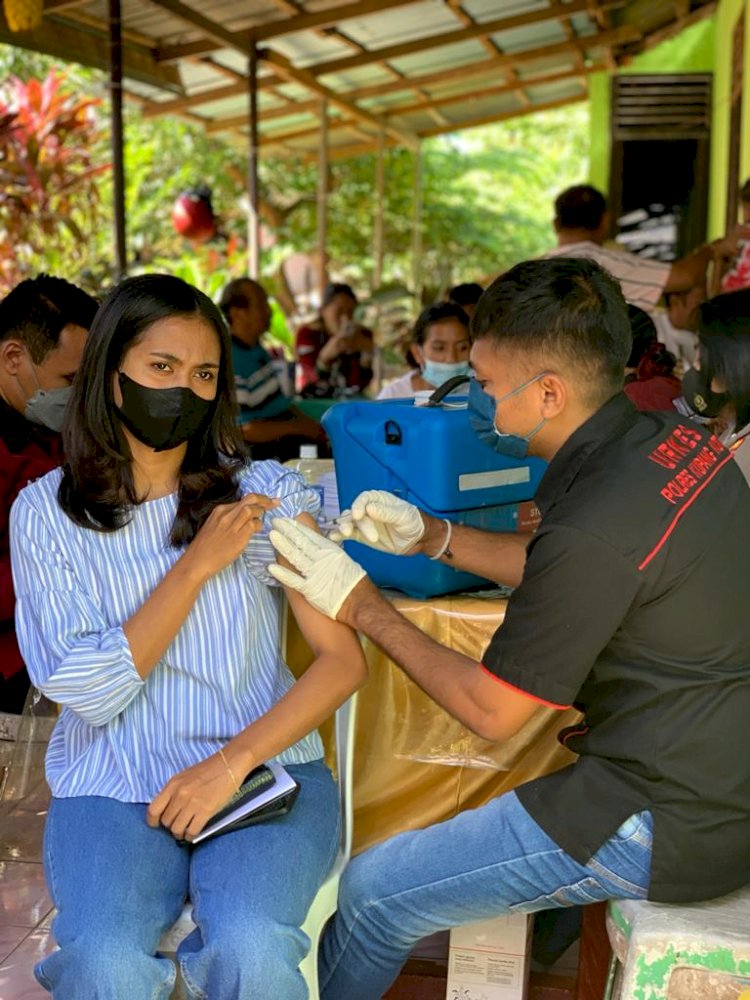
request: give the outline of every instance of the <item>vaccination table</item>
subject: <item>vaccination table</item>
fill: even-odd
[[[375,645],[363,638],[370,678],[359,694],[354,767],[354,854],[403,830],[420,828],[450,818],[465,809],[474,808],[526,781],[561,768],[576,758],[556,741],[559,730],[580,718],[576,710],[560,711],[540,706],[530,720],[510,741],[495,745],[475,736],[435,704]],[[422,601],[386,591],[395,606],[409,621],[443,644],[479,660],[496,628],[502,623],[507,602],[505,598],[456,595]],[[287,631],[287,662],[297,676],[309,665],[312,656],[291,617]],[[331,724],[321,728],[326,751],[333,761]]]

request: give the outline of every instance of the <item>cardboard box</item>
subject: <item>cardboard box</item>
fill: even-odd
[[[447,1000],[526,1000],[527,996],[533,919],[525,914],[510,914],[489,920],[474,923],[452,929],[450,935],[448,974],[446,994]]]

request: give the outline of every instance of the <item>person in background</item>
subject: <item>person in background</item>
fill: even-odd
[[[682,292],[672,292],[665,295],[666,310],[656,310],[651,314],[656,328],[657,338],[676,359],[676,372],[681,375],[692,366],[697,354],[698,344],[698,336],[697,332],[700,306],[706,300],[707,294],[705,286],[697,285],[693,288]]]
[[[314,443],[325,449],[328,443],[325,433],[315,421],[297,409],[282,390],[272,357],[260,342],[270,325],[271,311],[266,292],[259,283],[249,278],[238,278],[229,282],[222,292],[219,304],[228,324],[232,338],[232,351],[238,419],[243,439],[249,443],[255,460],[276,459],[282,462],[299,456],[300,444]]]
[[[628,310],[633,338],[633,346],[625,368],[625,381],[624,392],[635,406],[642,411],[674,411],[673,401],[683,393],[680,381],[675,375],[675,357],[657,339],[657,332],[652,316],[637,306],[629,304]]]
[[[34,684],[62,709],[47,750],[46,774],[52,793],[45,833],[45,868],[56,913],[52,929],[59,948],[38,963],[36,977],[58,1000],[147,1000],[172,994],[175,964],[155,952],[162,934],[176,921],[189,892],[197,927],[178,948],[178,961],[192,996],[247,1000],[272,992],[285,1000],[305,1000],[308,991],[298,967],[310,944],[301,929],[311,902],[328,872],[338,841],[339,799],[316,728],[364,681],[367,671],[359,642],[350,629],[330,622],[290,592],[288,602],[313,653],[313,663],[296,683],[279,649],[279,593],[265,566],[272,557],[265,517],[271,509],[313,526],[320,500],[298,475],[274,462],[248,462],[234,422],[230,340],[220,312],[203,293],[171,275],[149,274],[126,279],[109,294],[91,327],[65,428],[66,465],[23,489],[12,508],[11,535],[19,641]],[[191,845],[210,817],[228,804],[252,769],[275,757],[300,785],[298,798],[288,814]]]
[[[461,307],[470,319],[472,318],[477,305],[484,291],[483,287],[479,284],[474,282],[459,284],[451,288],[448,293],[447,300]]]
[[[309,390],[313,395],[328,396],[364,391],[372,379],[373,345],[373,333],[356,322],[354,316],[357,300],[355,293],[348,284],[332,283],[325,288],[318,320],[299,328],[296,335],[296,357],[302,373],[300,391]]]
[[[469,319],[462,307],[449,302],[432,305],[424,310],[418,318],[412,332],[408,353],[418,367],[384,386],[377,399],[413,397],[418,391],[437,389],[452,377],[470,374],[469,356],[471,345],[469,330]]]
[[[29,679],[17,643],[14,624],[15,598],[10,564],[9,525],[10,509],[19,491],[29,482],[47,473],[61,463],[60,431],[73,380],[79,365],[87,334],[97,309],[97,302],[83,290],[65,280],[47,275],[21,281],[0,304],[0,712],[21,713],[29,686]]]
[[[750,288],[717,296],[701,305],[699,320],[699,355],[693,367],[684,374],[682,384],[683,395],[691,410],[702,418],[710,420],[710,426],[721,440],[734,454],[737,464],[750,484],[750,368]]]
[[[741,290],[750,286],[750,230],[750,178],[741,187],[739,194],[741,217],[741,223],[737,228],[738,242],[737,251],[733,258],[718,275],[718,280],[713,283],[712,291],[728,292]]]
[[[603,245],[609,236],[610,220],[605,196],[591,185],[577,185],[563,191],[555,201],[554,226],[558,241],[558,247],[547,252],[546,257],[583,257],[595,260],[619,281],[626,301],[652,312],[664,293],[689,290],[696,286],[705,287],[707,267],[712,260],[726,249],[724,241],[702,246],[691,254],[670,264],[649,260],[626,251],[606,249]]]

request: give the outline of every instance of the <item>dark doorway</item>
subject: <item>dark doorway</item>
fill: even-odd
[[[613,87],[613,148],[610,199],[613,222],[613,236],[627,249],[650,258],[668,261],[682,256],[706,240],[709,179],[711,76],[692,75],[616,77]]]

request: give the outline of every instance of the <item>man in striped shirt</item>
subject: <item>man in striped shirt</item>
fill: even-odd
[[[283,393],[271,354],[260,344],[261,337],[269,328],[271,313],[267,295],[260,284],[249,278],[232,280],[225,288],[219,303],[232,335],[232,349],[238,418],[243,436],[251,445],[253,457],[260,460],[272,458],[283,461],[299,456],[300,444],[313,443],[326,447],[327,439],[321,427],[294,406],[291,399]]]
[[[671,263],[650,260],[623,250],[611,250],[603,246],[609,232],[610,221],[605,197],[591,185],[577,185],[563,191],[556,199],[554,226],[558,240],[558,247],[548,252],[545,257],[583,257],[596,261],[619,281],[626,301],[652,312],[664,294],[689,290],[698,285],[705,286],[707,266],[716,252],[722,249],[722,243],[704,245],[686,257]]]

